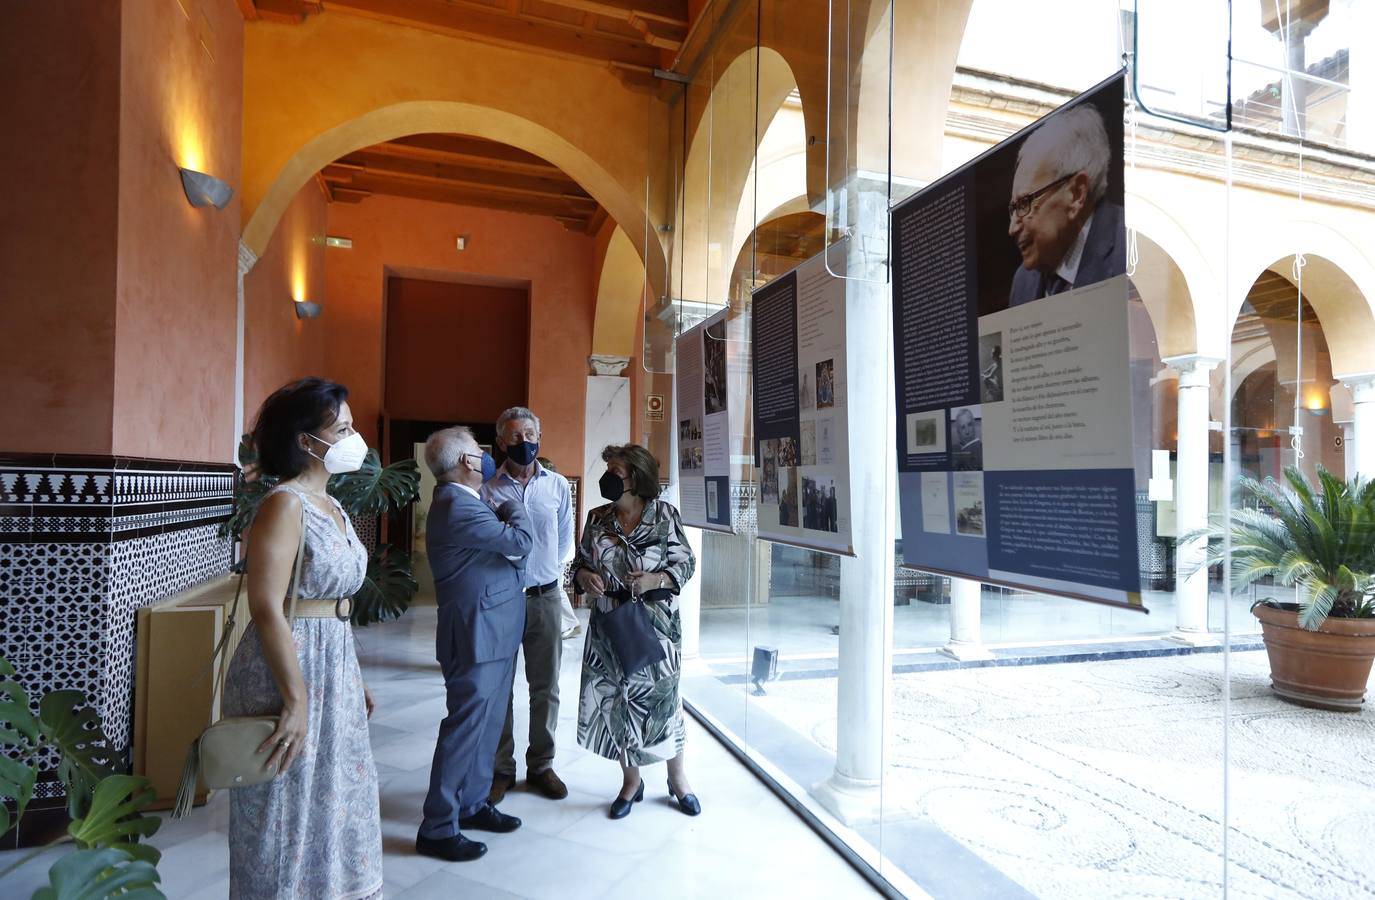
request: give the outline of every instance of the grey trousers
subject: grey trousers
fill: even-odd
[[[525,757],[527,776],[550,769],[554,762],[559,703],[558,681],[562,654],[562,591],[557,587],[539,594],[526,596],[526,621],[522,644],[530,707],[528,746]],[[508,695],[505,721],[494,764],[494,774],[515,777],[516,769],[513,718],[514,697],[512,688]]]

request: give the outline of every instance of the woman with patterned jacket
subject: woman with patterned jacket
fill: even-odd
[[[645,793],[639,767],[666,760],[668,767],[668,791],[685,814],[698,815],[702,809],[688,782],[683,763],[684,729],[679,688],[681,669],[681,629],[677,595],[694,572],[696,560],[687,542],[677,509],[659,498],[659,462],[643,446],[608,446],[601,455],[608,467],[600,482],[601,494],[611,502],[590,511],[582,535],[575,570],[575,586],[593,600],[583,661],[578,728],[578,744],[621,765],[624,785],[609,811],[610,818],[624,818]],[[635,673],[624,674],[612,643],[601,624],[601,618],[636,595],[641,596],[666,658]]]

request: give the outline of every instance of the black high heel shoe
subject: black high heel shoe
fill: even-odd
[[[695,794],[686,794],[681,796],[677,795],[670,781],[668,784],[668,790],[670,797],[677,801],[678,806],[683,813],[690,816],[696,816],[703,812],[699,801]]]
[[[634,803],[641,802],[644,795],[644,783],[642,779],[638,788],[632,799],[625,799],[618,797],[611,805],[608,814],[610,819],[621,819],[627,816],[630,812]]]

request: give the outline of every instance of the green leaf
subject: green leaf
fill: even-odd
[[[82,816],[96,786],[102,779],[114,774],[114,754],[104,733],[99,716],[80,691],[65,690],[48,693],[40,701],[39,718],[45,738],[55,746],[60,754],[58,775],[67,790],[69,814],[74,818]]]
[[[49,869],[49,886],[39,889],[33,896],[33,900],[134,900],[166,900],[165,896],[157,887],[161,879],[154,865],[148,862],[134,859],[126,852],[113,848],[79,850],[65,855]]]
[[[354,625],[363,626],[399,617],[407,610],[419,587],[413,575],[411,558],[403,551],[389,544],[382,544],[371,554],[363,584],[353,597],[351,618]]]
[[[220,524],[219,536],[223,538],[232,536],[237,538],[250,528],[263,502],[278,480],[266,475],[260,475],[250,480],[241,475],[236,480],[233,508],[230,518]]]
[[[0,801],[0,834],[7,832],[13,824],[23,817],[33,792],[37,775],[36,770],[31,766],[5,756],[0,756],[0,800],[12,800],[15,805],[15,811],[12,817],[7,805]]]
[[[403,459],[382,468],[377,451],[370,449],[362,467],[356,472],[335,475],[330,479],[328,490],[353,517],[384,514],[388,509],[397,509],[414,501],[418,495],[420,480],[418,467],[414,459]]]
[[[155,833],[162,823],[159,818],[142,816],[140,811],[156,799],[156,792],[146,778],[117,774],[104,778],[96,787],[91,799],[88,814],[83,818],[74,819],[67,831],[81,848],[114,847],[136,856],[142,857],[155,864],[161,856],[153,847],[141,847],[136,850],[130,846]]]

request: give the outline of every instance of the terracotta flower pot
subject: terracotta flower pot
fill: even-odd
[[[1298,626],[1298,612],[1256,605],[1252,613],[1262,622],[1263,635],[1271,668],[1272,688],[1283,699],[1305,706],[1344,711],[1361,710],[1375,654],[1375,619],[1328,617],[1318,631],[1308,631]]]

